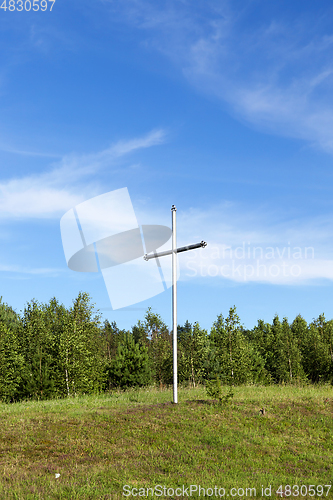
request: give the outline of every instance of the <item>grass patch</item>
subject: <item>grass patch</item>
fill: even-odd
[[[195,484],[204,488],[225,488],[225,499],[233,487],[245,489],[228,498],[248,498],[245,488],[256,488],[256,498],[262,498],[262,488],[272,487],[271,498],[282,498],[274,493],[280,485],[332,485],[333,471],[333,391],[330,386],[306,387],[273,386],[263,387],[235,387],[233,399],[227,404],[217,404],[207,398],[204,388],[179,389],[179,405],[172,405],[172,390],[158,390],[154,388],[117,392],[107,395],[78,397],[73,399],[0,405],[0,498],[22,500],[47,499],[109,499],[126,498],[123,494],[124,484],[134,488],[153,488],[157,485],[166,486],[166,492],[156,498],[176,498],[171,489],[181,488],[179,498],[187,498],[181,489]],[[333,490],[326,497],[327,487],[321,495],[309,495],[304,488],[302,498],[333,498]],[[198,492],[192,492],[192,498],[199,498]],[[264,406],[265,415],[258,413]]]

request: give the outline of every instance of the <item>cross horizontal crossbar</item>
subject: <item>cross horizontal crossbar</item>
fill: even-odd
[[[194,249],[207,247],[207,243],[203,241],[201,241],[201,242],[176,249],[175,253],[179,253]],[[150,255],[146,254],[144,256],[144,260],[148,261],[149,260],[155,258],[157,258],[168,255],[170,255],[174,252],[171,250],[168,251],[151,254]]]

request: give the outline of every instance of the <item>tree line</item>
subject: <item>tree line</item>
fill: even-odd
[[[81,292],[68,309],[54,298],[44,305],[32,299],[19,315],[0,298],[0,400],[5,403],[29,399],[47,399],[109,391],[115,388],[151,385],[166,386],[172,383],[172,334],[159,315],[148,308],[143,321],[139,321],[128,331],[119,329],[115,322],[103,321],[101,315],[95,311],[89,295]],[[329,382],[333,384],[333,320],[326,320],[323,314],[309,324],[299,314],[291,324],[285,317],[282,322],[276,314],[271,324],[260,320],[252,330],[244,329],[236,312],[236,307],[231,307],[227,317],[219,314],[209,333],[197,323],[192,324],[187,321],[178,327],[178,383],[195,386],[217,378],[225,385]]]

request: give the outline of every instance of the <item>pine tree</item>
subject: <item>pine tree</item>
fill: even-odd
[[[118,347],[123,341],[126,335],[125,330],[119,330],[115,322],[110,323],[108,320],[105,320],[103,327],[101,330],[101,334],[103,342],[103,348],[105,360],[105,388],[111,391],[112,384],[112,380],[110,374],[110,370],[114,360],[117,354]]]
[[[110,378],[114,387],[121,387],[121,388],[137,386],[143,386],[149,384],[151,375],[150,372],[150,366],[147,347],[135,342],[133,336],[128,332],[121,343],[118,347],[116,356],[110,367]]]
[[[139,320],[136,325],[135,324],[132,328],[132,333],[135,343],[146,346],[149,350],[151,338],[150,339],[149,334],[151,337],[152,333],[150,329],[148,324]],[[147,314],[148,314],[151,308],[149,308],[147,312]]]
[[[37,350],[32,356],[30,360],[30,364],[25,366],[22,375],[22,381],[23,381],[25,397],[40,400],[50,399],[56,395],[54,378],[51,371],[52,361],[51,357],[43,352],[42,347],[38,346]]]

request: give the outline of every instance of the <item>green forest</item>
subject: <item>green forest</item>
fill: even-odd
[[[148,308],[144,318],[132,327],[130,331],[120,330],[115,322],[103,321],[100,313],[96,312],[89,295],[81,291],[69,309],[53,298],[45,305],[32,300],[19,315],[0,298],[0,401],[8,403],[31,399],[40,400],[103,392],[118,388],[152,385],[162,387],[172,384],[172,334],[160,316]],[[309,324],[299,315],[290,323],[286,317],[282,320],[276,315],[270,324],[260,320],[252,330],[244,329],[236,312],[236,307],[231,307],[227,316],[218,315],[209,332],[196,323],[192,324],[187,321],[178,327],[178,376],[180,384],[195,386],[217,378],[225,385],[256,384],[333,383],[333,320],[326,320],[323,314]]]

